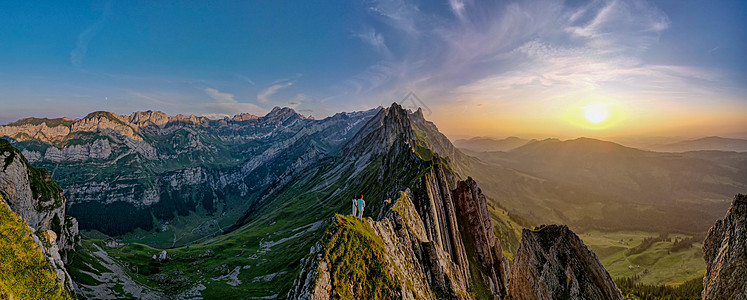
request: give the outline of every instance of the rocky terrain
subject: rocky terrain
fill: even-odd
[[[599,261],[595,254],[585,246],[582,240],[566,226],[554,225],[536,227],[534,230],[524,229],[520,246],[512,264],[509,282],[509,293],[513,299],[624,299],[611,277]]]
[[[703,279],[703,299],[747,299],[747,196],[738,193],[733,199],[730,207],[724,219],[717,221],[710,229],[703,245],[703,256],[706,262],[706,273]]]
[[[73,250],[80,240],[77,221],[73,218],[66,215],[65,200],[62,190],[50,177],[46,170],[31,167],[20,151],[14,148],[6,140],[0,140],[0,184],[0,194],[3,204],[25,221],[31,232],[34,232],[33,238],[56,271],[58,279],[62,282],[66,290],[72,290],[72,281],[64,265],[67,260],[67,251]]]

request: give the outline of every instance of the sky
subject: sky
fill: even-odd
[[[420,1],[381,0],[347,1],[123,1],[3,1],[0,5],[0,124],[26,117],[80,117],[100,109],[126,115],[135,111],[160,110],[170,114],[198,114],[216,118],[246,112],[262,116],[275,106],[292,107],[302,114],[322,118],[338,112],[365,110],[398,102],[409,108],[423,107],[426,116],[451,138],[474,136],[541,136],[570,137],[747,135],[747,1],[472,1],[466,0]]]

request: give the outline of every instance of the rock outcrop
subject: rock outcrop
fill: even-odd
[[[482,280],[487,283],[491,293],[498,295],[506,295],[507,291],[509,274],[510,269],[508,259],[502,255],[503,251],[500,241],[495,236],[491,216],[488,210],[486,197],[482,193],[476,182],[469,176],[468,179],[457,183],[457,187],[453,192],[455,202],[458,208],[459,218],[463,225],[462,235],[465,236],[467,241],[471,241],[475,254],[476,260],[484,271],[481,275],[485,276]]]
[[[702,295],[703,299],[747,299],[747,196],[738,193],[734,198],[728,211],[723,220],[718,220],[710,229],[703,245],[703,254],[706,264],[706,272],[703,282],[703,290]]]
[[[511,299],[623,299],[622,295],[609,274],[593,252],[586,247],[582,240],[565,225],[543,225],[532,230],[524,229],[522,233],[522,240],[511,267],[510,278],[508,290]]]
[[[65,215],[65,198],[61,189],[51,178],[46,170],[33,168],[17,149],[13,148],[7,140],[0,140],[0,195],[4,204],[7,204],[9,208],[26,222],[33,232],[43,233],[41,237],[34,236],[35,241],[41,246],[44,253],[57,271],[58,277],[65,285],[68,290],[72,290],[72,282],[64,267],[65,252],[60,250],[72,250],[80,240],[77,223],[74,218]]]

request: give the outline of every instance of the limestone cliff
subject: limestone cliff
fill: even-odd
[[[702,295],[703,299],[747,299],[747,196],[738,193],[734,198],[729,209],[723,220],[718,220],[710,229],[703,245],[703,254],[706,264],[706,272],[703,282],[703,290]]]
[[[554,225],[542,226],[532,230],[523,229],[522,240],[511,267],[508,291],[512,299],[624,299],[611,277],[594,253],[585,246],[582,240],[566,226]]]
[[[26,222],[33,232],[37,232],[40,236],[34,236],[35,241],[41,246],[42,250],[57,271],[58,277],[65,285],[69,291],[72,287],[72,283],[63,263],[66,258],[64,250],[72,250],[79,241],[77,220],[65,215],[65,198],[60,187],[52,181],[46,170],[31,167],[20,151],[14,148],[5,140],[0,140],[0,195],[4,204],[7,204],[9,208]]]

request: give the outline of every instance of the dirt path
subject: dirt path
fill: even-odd
[[[81,284],[76,285],[76,291],[88,299],[119,299],[131,297],[139,299],[165,299],[163,295],[149,287],[144,286],[133,280],[119,264],[109,257],[105,250],[94,244],[93,246],[98,250],[92,253],[107,270],[111,271],[98,274],[82,271],[102,284],[92,286]],[[116,291],[123,291],[124,294],[120,294]]]

